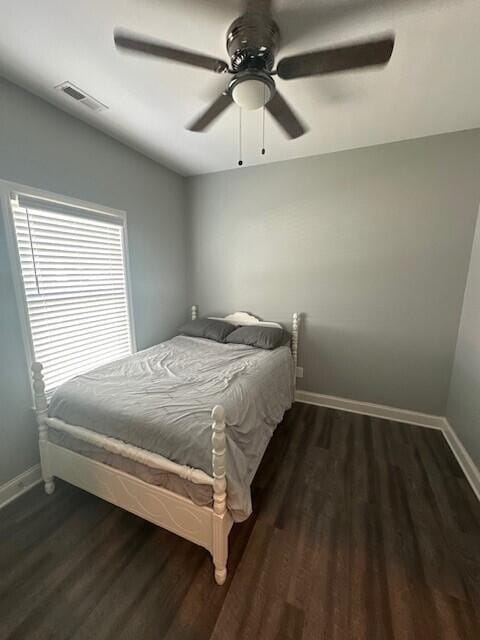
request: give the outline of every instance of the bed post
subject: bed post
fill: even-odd
[[[300,313],[294,312],[292,318],[292,332],[291,347],[292,355],[294,363],[295,370],[294,379],[296,382],[296,369],[298,361],[298,347],[299,331]]]
[[[44,420],[47,416],[47,399],[45,393],[45,386],[42,371],[43,367],[41,363],[33,362],[31,367],[33,382],[34,397],[35,407],[34,407],[39,434],[39,446],[41,465],[42,477],[45,484],[45,492],[50,495],[54,492],[55,486],[54,479],[50,472],[49,467],[47,444],[48,439],[47,434],[47,427]]]
[[[191,310],[191,314],[192,320],[196,320],[198,317],[198,305],[192,305]]]
[[[225,411],[221,405],[216,405],[212,412],[212,446],[213,488],[213,547],[212,554],[215,567],[215,579],[218,585],[224,584],[227,574],[228,541],[227,514],[226,502],[227,498],[227,487],[225,469],[225,455],[226,451],[225,432]]]

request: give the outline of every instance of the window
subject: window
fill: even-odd
[[[48,395],[69,378],[132,353],[132,343],[125,258],[124,217],[69,205],[69,204],[13,192],[10,200],[30,330],[32,357],[43,364],[46,389]]]

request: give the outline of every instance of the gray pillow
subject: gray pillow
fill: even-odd
[[[235,325],[224,321],[205,318],[200,318],[189,322],[180,327],[178,331],[181,334],[193,337],[204,338],[220,342],[224,342],[228,335],[236,329]]]
[[[271,350],[289,343],[291,337],[288,331],[281,328],[260,326],[249,326],[240,327],[231,332],[226,339],[226,343],[234,343],[243,344],[259,348]]]

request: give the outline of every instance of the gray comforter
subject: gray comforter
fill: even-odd
[[[180,464],[186,464],[212,474],[211,445],[211,409],[217,404],[222,404],[226,411],[228,506],[236,520],[247,518],[251,511],[250,484],[275,428],[293,399],[293,363],[288,346],[269,351],[241,345],[217,343],[209,340],[178,336],[170,340],[75,378],[60,387],[50,402],[49,415],[71,424],[85,427],[160,454]]]

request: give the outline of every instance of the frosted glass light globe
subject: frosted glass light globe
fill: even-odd
[[[251,78],[237,83],[232,90],[232,98],[242,109],[253,110],[258,109],[264,106],[271,96],[271,90],[265,82],[254,78]]]

